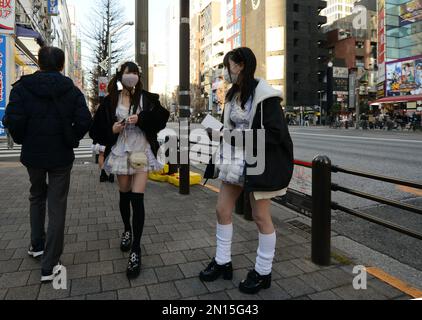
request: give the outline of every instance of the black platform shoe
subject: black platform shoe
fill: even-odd
[[[115,182],[115,178],[114,174],[110,174],[109,179],[108,177],[108,181],[111,183],[114,183]]]
[[[212,261],[205,270],[201,271],[200,276],[200,280],[204,282],[212,282],[216,280],[221,276],[222,276],[224,280],[232,280],[233,278],[233,269],[232,264],[231,262],[225,265],[218,265],[214,258]]]
[[[134,252],[132,252],[129,257],[129,260],[127,270],[127,275],[128,279],[134,279],[138,277],[140,273],[141,267],[141,262],[140,258],[141,258],[140,254],[138,254]]]
[[[100,181],[101,183],[106,182],[107,182],[109,178],[104,170],[102,170],[101,173],[100,177]]]
[[[122,252],[127,252],[131,249],[132,243],[132,235],[129,231],[122,234],[121,245],[120,247]]]
[[[262,276],[258,274],[255,270],[253,270],[248,273],[247,279],[241,282],[239,288],[240,291],[246,294],[256,294],[262,289],[269,289],[271,286],[271,274],[266,276]]]

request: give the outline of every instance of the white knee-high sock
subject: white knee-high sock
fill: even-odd
[[[233,224],[225,225],[221,225],[217,223],[217,244],[216,261],[218,265],[224,265],[231,262],[231,250],[233,234]]]
[[[259,275],[264,276],[268,275],[272,273],[272,266],[275,254],[276,240],[276,234],[275,232],[272,234],[266,235],[259,233],[259,247],[257,252],[257,256],[255,270]]]

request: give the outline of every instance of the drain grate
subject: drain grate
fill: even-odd
[[[312,230],[311,227],[304,223],[300,221],[296,220],[292,220],[292,221],[286,223],[308,234],[312,234]]]

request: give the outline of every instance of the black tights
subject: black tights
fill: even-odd
[[[125,193],[120,192],[120,210],[123,221],[125,228],[125,232],[131,231],[132,229],[130,222],[130,203],[132,203],[133,215],[132,226],[133,224],[133,239],[132,252],[140,254],[140,244],[145,221],[144,194],[131,192]]]

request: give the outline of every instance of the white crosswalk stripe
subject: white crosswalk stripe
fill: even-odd
[[[19,160],[21,153],[21,146],[19,145],[15,145],[13,150],[8,150],[7,147],[7,143],[5,142],[0,142],[0,161],[5,159],[10,160]],[[91,147],[92,145],[92,141],[88,140],[83,140],[79,148],[75,149],[75,158],[78,159],[90,159],[94,156],[93,155]]]

